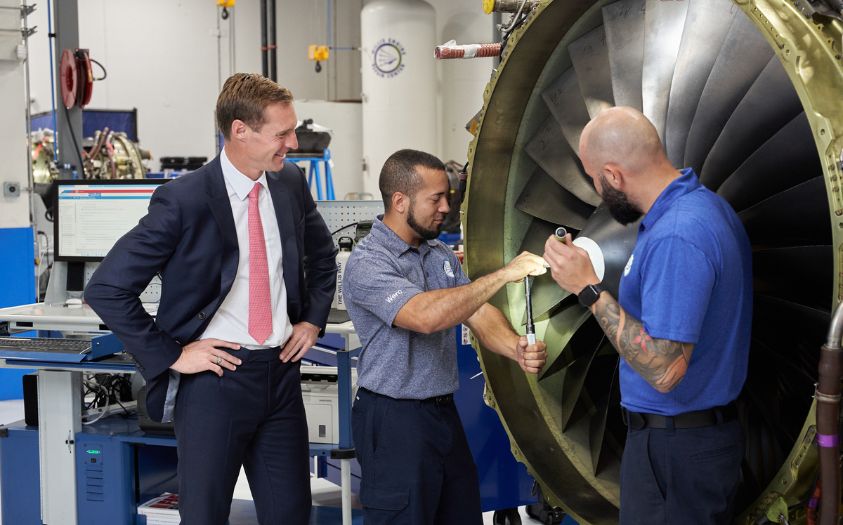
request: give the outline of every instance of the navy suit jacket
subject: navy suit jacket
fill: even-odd
[[[85,290],[85,299],[135,359],[139,370],[147,382],[147,409],[151,418],[161,421],[170,376],[169,367],[179,358],[183,346],[197,339],[203,332],[230,290],[238,268],[239,250],[232,210],[218,156],[201,168],[159,187],[152,196],[147,215],[117,242],[95,272]],[[287,312],[292,323],[306,321],[323,328],[329,313],[336,283],[336,251],[330,233],[316,207],[301,169],[290,162],[279,172],[266,174],[283,245],[283,277],[287,294]],[[139,296],[157,273],[162,281],[161,299],[155,320],[143,309]]]

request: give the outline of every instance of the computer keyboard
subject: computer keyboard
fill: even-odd
[[[63,353],[84,354],[91,351],[92,344],[90,340],[83,339],[37,338],[0,337],[0,349],[19,350],[33,352],[50,352]]]

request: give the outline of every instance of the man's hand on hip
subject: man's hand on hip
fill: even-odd
[[[300,360],[304,355],[317,341],[320,328],[306,321],[302,321],[294,325],[292,334],[283,347],[279,358],[284,362],[295,362]]]
[[[521,336],[518,340],[516,348],[516,359],[519,365],[525,372],[535,374],[539,373],[544,366],[547,359],[546,344],[542,341],[538,341],[533,345],[528,345],[526,336]]]
[[[220,348],[240,349],[241,345],[217,339],[205,339],[190,343],[182,348],[182,354],[170,368],[182,374],[193,374],[210,370],[219,376],[223,376],[223,368],[233,371],[243,362]]]

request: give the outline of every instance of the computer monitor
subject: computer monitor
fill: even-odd
[[[102,260],[119,238],[132,229],[147,212],[148,205],[154,190],[168,179],[127,179],[123,180],[58,180],[54,220],[54,246],[55,260],[70,262],[98,262]]]

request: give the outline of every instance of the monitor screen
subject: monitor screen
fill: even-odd
[[[101,261],[118,239],[135,226],[146,213],[152,194],[158,186],[168,179],[127,179],[123,180],[58,180],[54,222],[54,233],[55,259],[61,261]]]

